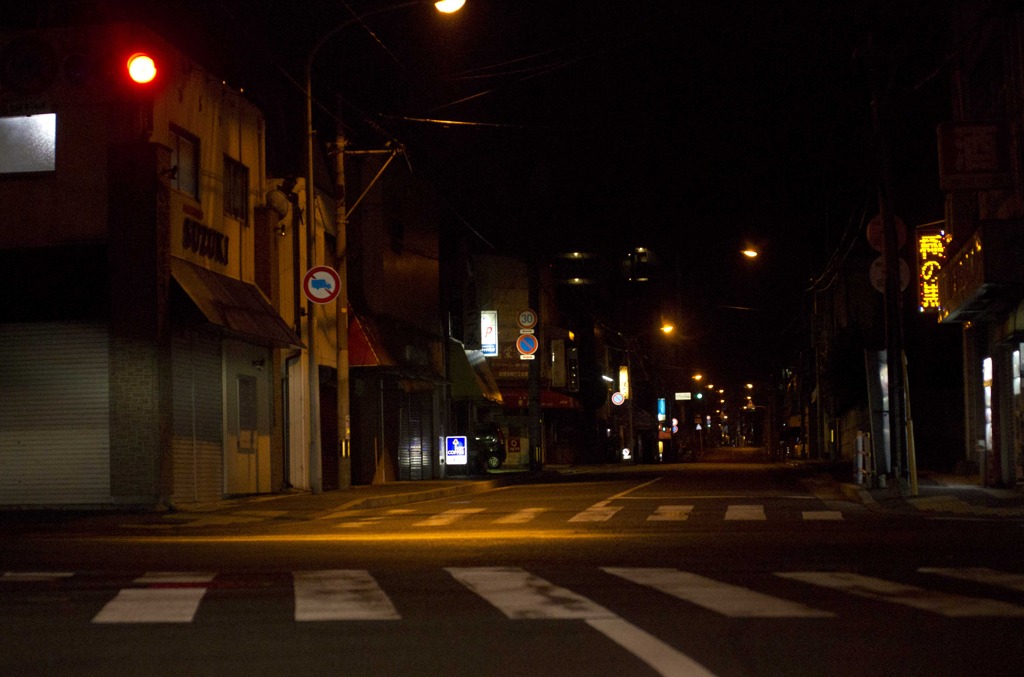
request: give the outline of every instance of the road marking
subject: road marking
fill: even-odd
[[[647,664],[659,674],[668,677],[713,677],[713,674],[688,656],[642,630],[620,618],[588,619],[586,623]]]
[[[413,524],[412,526],[425,527],[441,526],[448,525],[469,515],[483,512],[484,508],[464,508],[462,509],[456,509],[448,510]]]
[[[743,521],[764,521],[766,518],[763,505],[728,505],[724,520]]]
[[[571,517],[567,522],[590,522],[607,521],[619,511],[621,507],[607,506],[605,500]]]
[[[5,572],[0,578],[0,582],[45,582],[59,580],[74,576],[74,572]]]
[[[626,498],[630,493],[648,486],[663,479],[661,476],[623,491],[609,498],[608,501],[602,503],[606,503],[611,500]]]
[[[136,579],[134,583],[149,586],[142,588],[127,588],[120,590],[115,598],[108,602],[92,620],[93,623],[191,623],[207,589],[204,585],[211,582],[216,574],[199,572],[149,572]]]
[[[683,521],[687,520],[690,513],[695,507],[692,505],[664,505],[657,507],[655,513],[647,517],[647,521]]]
[[[295,621],[378,620],[397,620],[401,617],[388,597],[368,572],[360,570],[293,571],[295,611]]]
[[[383,521],[386,518],[382,516],[373,516],[369,517],[364,517],[355,521],[341,522],[337,525],[340,528],[359,528],[371,525],[376,525]]]
[[[1018,591],[1024,592],[1024,575],[1020,574],[1004,572],[982,567],[954,568],[936,568],[922,567],[917,570],[923,573],[928,573],[1000,587]]]
[[[516,567],[485,567],[463,568],[450,567],[446,569],[455,579],[490,603],[512,620],[539,619],[577,619],[582,620],[648,665],[660,675],[684,677],[708,677],[713,674],[689,657],[592,601],[569,590],[558,586]]]
[[[494,520],[495,524],[518,524],[530,522],[543,512],[547,510],[546,508],[526,508]]]
[[[603,571],[638,584],[653,588],[674,597],[697,605],[728,617],[835,617],[833,613],[812,608],[802,604],[761,593],[742,587],[714,580],[691,573],[669,568],[630,568],[602,567]]]
[[[823,587],[835,589],[866,598],[890,602],[950,617],[1001,616],[1024,616],[1024,608],[1002,601],[977,598],[929,590],[906,584],[845,572],[778,572],[777,576]]]
[[[832,521],[843,520],[843,515],[841,511],[829,510],[821,510],[817,511],[803,511],[802,516],[804,520],[811,521],[819,520],[824,521]]]
[[[614,614],[601,606],[571,591],[554,585],[518,567],[495,566],[491,567],[447,567],[446,571],[462,584],[485,599],[511,619],[572,619],[615,618]]]

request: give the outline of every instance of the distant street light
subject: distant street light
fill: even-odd
[[[745,249],[740,252],[746,257],[752,259],[759,257],[759,253],[756,249],[750,248]]]

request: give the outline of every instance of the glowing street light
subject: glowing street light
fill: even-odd
[[[454,13],[461,9],[465,5],[465,0],[439,0],[433,4],[437,10],[443,13]]]

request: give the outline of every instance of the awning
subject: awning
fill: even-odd
[[[349,335],[349,368],[372,367],[381,368],[381,372],[401,380],[405,389],[422,387],[411,382],[416,381],[440,385],[445,380],[435,369],[430,360],[430,348],[422,336],[416,336],[415,331],[397,324],[390,318],[362,315],[353,311],[350,306]]]
[[[497,404],[502,404],[502,395],[497,386],[486,360],[481,351],[477,350],[465,350],[462,344],[454,340],[449,340],[449,374],[451,386],[451,398],[458,400],[489,400]]]
[[[171,257],[171,272],[173,277],[207,319],[237,335],[258,344],[280,347],[304,347],[300,339],[291,329],[256,286],[214,272],[180,259]]]
[[[393,367],[398,364],[390,355],[385,347],[376,325],[372,322],[351,312],[350,316],[348,346],[350,367]]]

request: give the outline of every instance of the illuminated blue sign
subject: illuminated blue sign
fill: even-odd
[[[467,436],[449,436],[445,438],[445,460],[448,465],[465,465],[468,463],[467,440]]]

